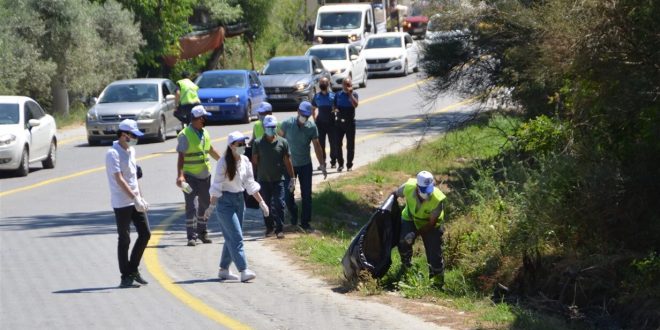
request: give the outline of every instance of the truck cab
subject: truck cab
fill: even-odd
[[[333,4],[320,7],[318,10],[314,32],[314,39],[315,43],[320,44],[347,43],[354,44],[361,47],[364,43],[369,35],[376,33],[376,28],[375,19],[372,6],[369,4]]]

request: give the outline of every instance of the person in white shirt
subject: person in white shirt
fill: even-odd
[[[125,119],[119,125],[117,134],[118,138],[108,150],[105,158],[106,170],[111,196],[111,204],[114,210],[118,235],[118,258],[121,275],[120,287],[140,287],[133,281],[143,284],[149,284],[141,276],[138,269],[141,258],[151,236],[148,220],[145,215],[148,208],[148,204],[143,197],[138,184],[138,179],[134,145],[137,144],[137,138],[144,135],[138,128],[135,120]],[[129,257],[130,237],[130,225],[132,221],[138,233],[138,238]]]
[[[206,212],[207,219],[215,209],[220,219],[220,225],[225,240],[219,266],[219,279],[224,280],[237,280],[238,276],[229,272],[229,267],[232,261],[240,272],[240,281],[245,282],[256,278],[256,274],[248,268],[247,261],[244,250],[242,227],[245,209],[245,205],[243,192],[245,190],[257,200],[265,217],[269,216],[269,209],[259,192],[260,186],[254,179],[252,166],[250,160],[244,155],[247,137],[236,131],[229,134],[227,149],[216,165],[216,169],[209,192],[211,197],[210,205]]]

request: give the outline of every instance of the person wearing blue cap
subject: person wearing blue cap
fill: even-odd
[[[258,117],[259,119],[254,123],[253,128],[253,132],[251,140],[250,138],[250,143],[262,138],[264,134],[264,128],[263,121],[266,115],[272,115],[272,105],[267,102],[261,102],[257,108]]]
[[[120,288],[139,287],[135,282],[142,284],[149,283],[142,278],[138,270],[138,266],[151,235],[148,220],[146,215],[149,205],[144,199],[143,194],[138,183],[138,172],[134,146],[138,143],[138,138],[144,135],[138,128],[136,120],[126,119],[119,124],[117,135],[118,138],[108,150],[105,157],[106,171],[110,189],[111,201],[116,220],[118,239],[117,251],[121,278]],[[130,226],[132,222],[139,234],[129,258],[130,236]]]
[[[299,104],[297,116],[292,117],[282,122],[279,133],[283,137],[287,139],[291,153],[291,160],[294,168],[295,176],[289,179],[290,181],[285,183],[289,188],[286,194],[286,201],[287,207],[291,216],[291,221],[293,225],[297,225],[298,219],[298,211],[294,201],[293,192],[296,182],[296,177],[299,179],[301,192],[302,205],[301,228],[308,233],[314,231],[310,225],[312,202],[311,198],[312,188],[312,176],[313,170],[310,149],[310,143],[313,144],[316,156],[325,179],[327,176],[325,161],[318,137],[318,130],[313,121],[309,121],[313,108],[310,102],[304,101]]]
[[[278,239],[284,238],[283,228],[283,224],[285,200],[285,194],[284,179],[288,173],[288,177],[294,177],[294,171],[290,159],[289,145],[286,139],[276,134],[276,128],[278,123],[276,117],[271,115],[266,115],[263,121],[265,132],[263,136],[253,143],[252,162],[256,170],[258,181],[261,187],[260,193],[268,205],[271,211],[269,216],[264,216],[266,228],[265,236],[268,237],[274,233]]]
[[[444,263],[442,251],[442,238],[443,234],[442,223],[444,219],[444,201],[446,197],[434,184],[434,177],[429,171],[420,171],[415,179],[410,179],[393,192],[397,197],[404,197],[406,205],[401,214],[401,229],[398,247],[404,269],[408,269],[411,265],[413,251],[412,247],[417,236],[421,236],[426,252],[427,262],[429,266],[429,276],[434,286],[441,288],[444,282]]]

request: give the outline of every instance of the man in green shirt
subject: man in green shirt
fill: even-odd
[[[261,187],[260,194],[269,207],[271,211],[268,216],[264,217],[266,228],[265,237],[271,236],[274,232],[277,238],[284,238],[283,228],[284,208],[285,202],[284,198],[285,190],[284,183],[285,173],[288,173],[289,177],[293,177],[294,171],[290,158],[289,145],[286,139],[276,135],[277,120],[273,115],[268,115],[263,118],[264,134],[257,141],[253,143],[252,162],[258,176],[258,181]]]

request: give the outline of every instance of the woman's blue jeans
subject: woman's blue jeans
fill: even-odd
[[[223,247],[219,266],[223,269],[228,269],[232,261],[235,263],[236,267],[240,272],[247,268],[247,260],[245,256],[242,229],[242,223],[244,218],[245,206],[244,198],[242,192],[238,193],[234,193],[223,191],[222,195],[217,202],[216,211],[219,217],[221,230],[225,241]]]

